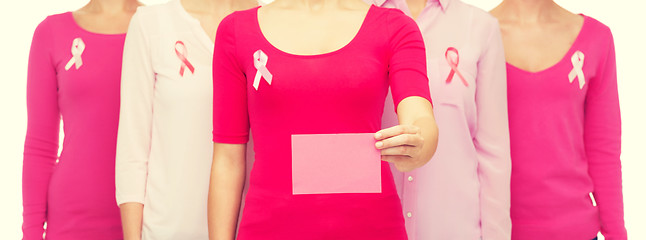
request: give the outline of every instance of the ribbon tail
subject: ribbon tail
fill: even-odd
[[[262,76],[267,82],[270,86],[271,85],[273,77],[273,76],[268,70],[266,67],[263,67],[258,70],[259,72]]]
[[[581,90],[582,89],[585,83],[585,78],[582,72],[578,75],[579,86]]]
[[[259,72],[258,70],[254,78],[253,85],[254,89],[257,90],[258,90],[259,85],[261,76],[260,70]]]
[[[569,82],[572,83],[573,81],[577,76],[577,74],[574,69],[568,74]]]
[[[188,68],[191,73],[194,73],[195,68],[193,66],[190,62],[187,61],[186,63],[186,67]]]
[[[459,71],[456,71],[456,73],[461,80],[465,86],[469,86],[468,82],[466,80]]]
[[[82,66],[83,62],[81,58],[79,57],[77,58],[76,58],[75,62],[75,66],[77,70]]]
[[[69,62],[65,65],[65,69],[66,71],[70,69],[74,63],[75,62],[74,58],[70,59]]]
[[[451,70],[446,80],[446,83],[450,83],[452,80],[455,74],[455,71],[453,70]]]

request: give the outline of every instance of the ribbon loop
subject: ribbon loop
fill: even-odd
[[[585,83],[585,78],[583,70],[584,59],[584,55],[581,51],[577,51],[572,55],[571,60],[573,67],[568,76],[570,84],[571,83],[573,82],[575,78],[578,78],[579,86],[580,89],[582,89]]]
[[[257,70],[257,72],[254,78],[253,85],[253,86],[257,91],[259,86],[261,77],[265,79],[266,82],[270,85],[271,85],[273,76],[269,71],[266,66],[268,61],[268,57],[262,50],[258,50],[253,54],[254,62],[254,66]]]
[[[78,69],[82,66],[83,62],[81,56],[85,48],[85,44],[81,38],[75,38],[73,41],[71,49],[72,57],[65,66],[65,70],[67,71],[68,70],[74,65],[76,69]]]
[[[184,74],[185,68],[188,68],[191,73],[193,74],[195,69],[193,65],[188,61],[187,56],[187,49],[185,45],[182,41],[177,41],[175,44],[175,52],[178,57],[182,63],[179,73],[183,78]]]
[[[451,69],[451,70],[446,80],[447,84],[451,82],[455,74],[457,74],[460,79],[465,86],[469,86],[468,82],[466,80],[463,76],[458,69],[459,59],[459,54],[457,49],[453,47],[448,47],[445,53],[445,57],[447,62]]]

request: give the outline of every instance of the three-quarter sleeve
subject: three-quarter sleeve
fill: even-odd
[[[589,166],[588,170],[593,182],[593,194],[596,200],[600,214],[601,232],[607,240],[624,240],[628,238],[624,224],[621,164],[620,160],[621,146],[621,124],[618,94],[614,42],[608,28],[608,45],[605,59],[601,61],[596,74],[589,82],[589,86],[585,101],[584,132],[584,144]]]
[[[155,78],[155,74],[152,67],[150,46],[148,37],[143,26],[141,7],[132,17],[125,41],[122,66],[120,110],[116,155],[116,173],[115,177],[116,185],[116,196],[118,204],[130,202],[144,203],[148,170],[148,162],[150,154],[153,110],[153,98]]]
[[[249,136],[249,122],[247,102],[247,87],[245,75],[237,59],[237,54],[235,30],[236,28],[235,13],[223,19],[218,28],[216,35],[213,60],[213,141],[219,143],[240,144],[247,143]]]
[[[492,20],[488,27],[489,33],[483,52],[479,58],[476,82],[475,102],[477,111],[477,124],[473,140],[476,152],[478,165],[478,174],[480,185],[480,210],[483,239],[511,239],[510,196],[511,161],[507,101],[507,90],[506,67],[504,52],[501,35],[497,21]]]
[[[398,9],[389,9],[388,18],[387,30],[391,39],[389,41],[389,48],[390,56],[388,69],[389,75],[389,82],[393,98],[394,105],[396,110],[399,103],[404,99],[411,96],[418,96],[426,99],[431,102],[427,72],[425,45],[419,28],[413,20]]]
[[[27,131],[24,148],[23,170],[22,177],[23,201],[23,239],[28,240],[36,239],[43,240],[44,224],[47,219],[47,199],[50,180],[58,155],[60,120],[60,113],[58,103],[58,86],[56,72],[51,53],[53,37],[47,18],[36,28],[31,45],[28,67],[27,86],[27,106],[28,118]]]

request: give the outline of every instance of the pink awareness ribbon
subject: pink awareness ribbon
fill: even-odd
[[[85,44],[81,38],[75,38],[73,41],[71,49],[72,57],[65,66],[65,71],[69,70],[74,64],[76,69],[78,69],[82,66],[83,62],[81,56],[85,48]]]
[[[580,89],[582,89],[585,83],[585,78],[583,70],[584,59],[584,55],[581,51],[577,51],[572,55],[571,60],[573,67],[571,71],[568,76],[570,84],[571,83],[573,82],[575,78],[578,78],[579,85]]]
[[[261,50],[257,50],[253,55],[254,61],[254,66],[257,70],[253,83],[253,86],[257,91],[259,86],[261,77],[265,79],[266,82],[270,85],[271,85],[273,76],[269,71],[266,66],[268,60],[268,56]]]
[[[188,68],[191,73],[194,73],[194,68],[192,64],[188,61],[187,56],[187,49],[185,45],[182,41],[177,41],[175,45],[175,52],[178,57],[182,62],[182,64],[179,72],[181,77],[183,77],[185,69],[186,68]]]
[[[459,75],[458,76],[462,81],[465,86],[469,86],[469,84],[458,70],[459,58],[458,50],[457,49],[453,47],[449,47],[446,51],[445,53],[445,57],[447,62],[451,68],[451,70],[446,80],[447,84],[451,82],[455,74]]]

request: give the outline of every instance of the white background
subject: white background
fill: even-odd
[[[619,83],[619,93],[623,120],[622,153],[625,211],[626,224],[630,239],[646,239],[646,189],[643,185],[646,181],[646,106],[646,78],[643,74],[646,62],[646,22],[644,14],[646,7],[646,1],[634,0],[556,0],[564,7],[576,13],[583,13],[599,20],[611,28],[615,38]],[[2,76],[0,88],[0,151],[1,155],[0,180],[0,239],[21,239],[21,190],[22,153],[26,129],[26,112],[25,93],[28,53],[33,31],[39,22],[48,15],[77,9],[86,4],[88,0],[4,0],[0,12],[0,72]],[[488,11],[498,4],[501,0],[463,0]],[[149,0],[141,2],[147,4],[163,3],[167,0]]]

